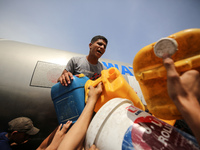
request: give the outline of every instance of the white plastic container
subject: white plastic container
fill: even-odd
[[[112,149],[118,150],[121,146],[124,135],[124,134],[128,128],[132,123],[131,119],[127,119],[127,115],[122,115],[127,113],[127,110],[124,108],[131,106],[133,103],[129,100],[119,98],[115,98],[114,100],[109,101],[105,104],[100,109],[96,114],[89,126],[86,136],[86,147],[87,149],[94,143],[98,145],[99,150],[106,149],[108,150],[112,145]],[[122,121],[123,123],[123,128],[122,125]]]
[[[185,133],[186,137],[193,140],[193,142],[186,139],[183,135],[179,133],[177,129],[166,123],[156,118],[134,106],[130,100],[119,98],[114,98],[103,105],[93,118],[89,126],[88,130],[86,134],[85,147],[87,150],[93,144],[95,144],[99,150],[133,150],[131,149],[139,150],[143,149],[147,150],[160,149],[171,150],[176,149],[186,149],[184,150],[193,149],[199,149],[194,145],[198,145],[197,144],[194,138]]]

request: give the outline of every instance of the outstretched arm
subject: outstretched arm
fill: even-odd
[[[44,140],[36,150],[44,150],[48,147],[52,140],[59,126]]]
[[[67,123],[63,125],[62,130],[61,128],[62,124],[55,129],[40,145],[37,149],[38,150],[56,150],[58,147],[60,143],[64,137],[64,134],[65,136],[67,130],[71,124],[73,122],[69,121]]]
[[[58,150],[65,150],[70,149],[68,150],[77,149],[77,148],[79,145],[84,139],[86,134],[87,129],[91,120],[93,113],[93,112],[96,102],[101,94],[102,90],[102,83],[99,83],[95,88],[91,86],[89,87],[90,91],[89,89],[88,99],[85,107],[83,111],[77,121],[71,128],[65,136],[63,140],[58,148]]]
[[[200,87],[200,79],[199,72],[195,70],[191,70],[186,72],[180,76],[179,75],[176,70],[174,64],[174,62],[171,58],[167,57],[162,60],[167,71],[167,78],[168,94],[175,104],[177,108],[182,115],[182,116],[189,126],[193,132],[200,146],[200,102],[199,104],[200,98],[200,91],[199,93]]]

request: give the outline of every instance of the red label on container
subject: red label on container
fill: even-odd
[[[135,120],[132,128],[131,135],[132,141],[135,148],[137,148],[139,146],[144,149],[153,149],[172,150],[176,150],[180,149],[183,150],[194,149],[198,149],[188,140],[184,137],[171,126],[161,121],[154,117],[150,116],[145,116],[147,117],[140,117]]]
[[[130,106],[126,108],[132,115],[134,119],[133,121],[133,125],[128,128],[126,133],[125,134],[124,139],[122,145],[122,149],[125,150],[133,149],[138,150],[190,150],[198,150],[198,149],[194,144],[194,143],[186,138],[181,134],[175,128],[168,124],[156,118],[145,112],[144,112],[137,108],[133,106]]]

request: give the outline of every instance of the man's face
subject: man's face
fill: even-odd
[[[92,56],[97,58],[98,59],[103,55],[106,49],[107,44],[106,43],[104,40],[100,39],[99,38],[96,42],[92,43],[89,44],[90,50],[90,55],[92,55]]]
[[[26,140],[29,140],[30,136],[29,135],[25,133],[18,132],[14,131],[16,132],[12,135],[12,139],[13,139],[15,143],[20,144],[22,144],[28,141]]]

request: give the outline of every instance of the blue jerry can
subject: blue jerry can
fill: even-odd
[[[51,97],[53,101],[57,117],[59,124],[63,124],[67,122],[69,120],[73,122],[74,123],[76,122],[83,110],[85,105],[85,94],[84,87],[87,80],[89,80],[89,78],[85,76],[81,77],[72,76],[74,77],[74,78],[68,86],[62,86],[60,82],[56,83],[51,89]]]

